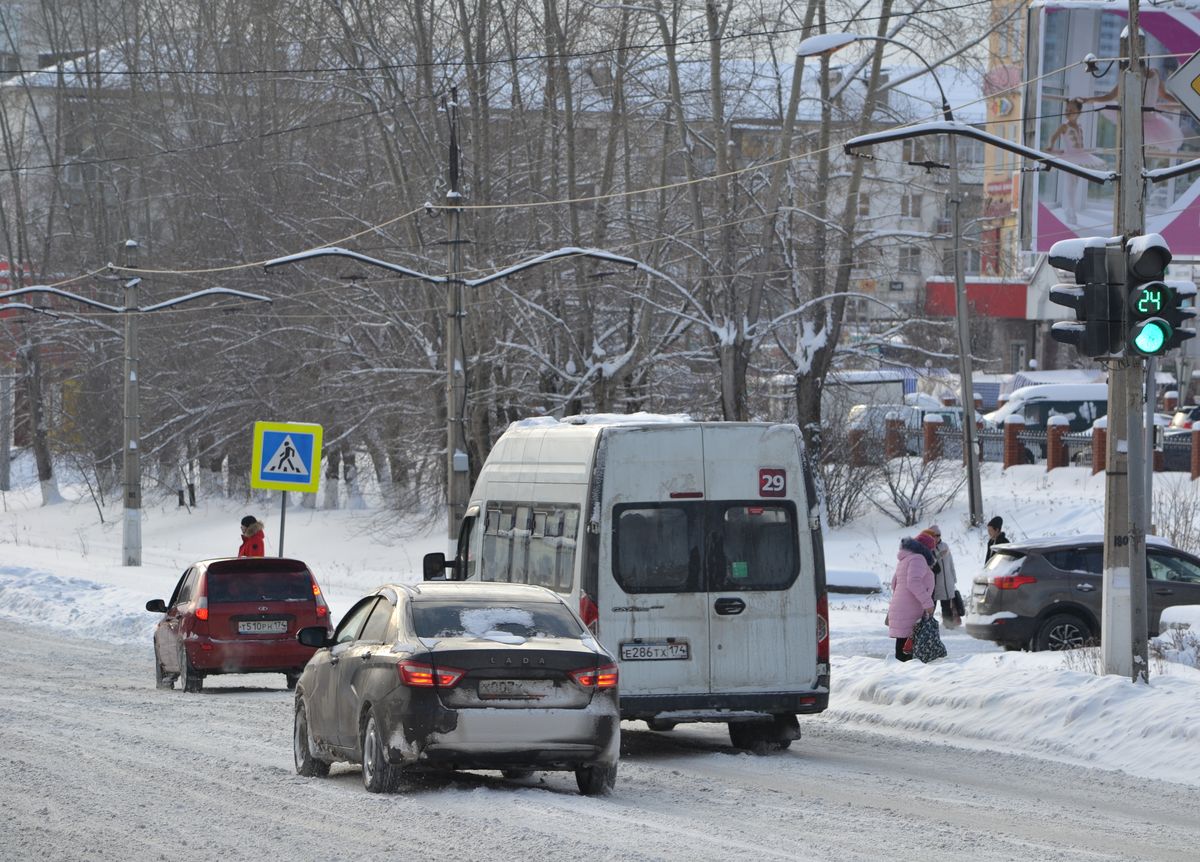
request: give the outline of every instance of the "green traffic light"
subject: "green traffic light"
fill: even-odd
[[[1139,353],[1146,356],[1154,356],[1163,352],[1172,334],[1172,329],[1166,321],[1155,318],[1138,323],[1133,332],[1131,342],[1134,349]]]

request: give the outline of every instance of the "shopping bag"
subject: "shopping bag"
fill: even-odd
[[[913,633],[913,653],[914,657],[925,663],[947,656],[947,651],[940,637],[938,624],[932,616],[923,616],[915,625]]]

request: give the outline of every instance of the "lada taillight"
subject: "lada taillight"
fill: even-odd
[[[569,672],[569,676],[578,684],[585,688],[605,689],[615,687],[618,682],[619,671],[615,663],[598,667],[586,668]]]
[[[435,668],[430,665],[408,660],[404,660],[396,664],[401,684],[412,687],[432,687],[451,688],[456,685],[466,672],[462,670],[444,667]]]

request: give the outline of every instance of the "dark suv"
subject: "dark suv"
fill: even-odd
[[[982,575],[974,579],[969,613],[964,622],[967,633],[979,639],[995,641],[1008,649],[1054,650],[1071,649],[1099,641],[1103,567],[1103,537],[1099,536],[1047,537],[997,546]],[[1176,549],[1163,539],[1147,536],[1147,569],[1148,635],[1158,635],[1161,612],[1169,606],[1200,604],[1200,558]]]

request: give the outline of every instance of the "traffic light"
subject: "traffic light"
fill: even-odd
[[[1052,324],[1051,335],[1056,341],[1072,345],[1085,356],[1097,358],[1120,352],[1122,348],[1122,297],[1119,284],[1110,284],[1106,255],[1107,240],[1103,237],[1088,237],[1055,243],[1049,253],[1049,261],[1054,268],[1073,272],[1076,284],[1056,284],[1051,288],[1049,298],[1052,302],[1075,310],[1076,322],[1062,321]]]
[[[1127,284],[1125,344],[1134,354],[1142,356],[1158,356],[1181,345],[1183,341],[1194,336],[1195,332],[1182,328],[1196,313],[1193,308],[1182,308],[1182,302],[1195,296],[1195,287],[1189,283],[1169,282],[1165,280],[1166,269],[1172,258],[1169,248],[1159,234],[1149,234],[1132,238],[1127,245],[1126,254]]]

